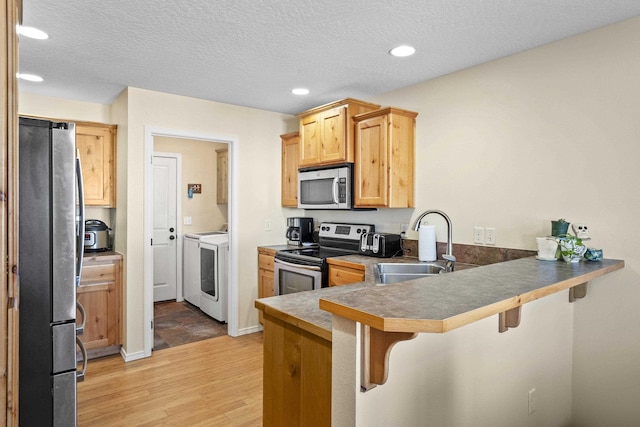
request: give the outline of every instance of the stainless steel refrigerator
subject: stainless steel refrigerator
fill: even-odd
[[[82,351],[84,357],[82,373],[77,370],[76,346],[84,350],[77,336],[76,319],[76,287],[79,283],[84,241],[84,213],[81,171],[75,148],[75,123],[60,123],[21,117],[19,131],[19,285],[20,292],[19,321],[19,426],[76,426],[76,382],[83,377],[86,366],[86,352]]]

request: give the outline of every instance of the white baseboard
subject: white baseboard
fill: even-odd
[[[248,334],[254,333],[261,332],[263,329],[262,325],[257,325],[246,328],[240,329],[237,336],[247,335]]]
[[[120,353],[123,358],[125,362],[128,362],[141,359],[147,357],[146,355],[145,357],[144,351],[140,351],[133,353],[127,353],[124,348],[125,347],[121,347],[120,352]]]

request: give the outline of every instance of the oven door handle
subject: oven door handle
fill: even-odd
[[[295,268],[299,268],[316,271],[321,271],[321,268],[316,266],[302,265],[288,262],[277,259],[275,259],[274,262],[288,266]]]

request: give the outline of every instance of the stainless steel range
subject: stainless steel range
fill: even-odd
[[[319,233],[319,246],[284,250],[278,251],[275,256],[274,271],[274,286],[276,295],[287,294],[317,289],[328,286],[328,269],[326,258],[358,253],[361,234],[375,231],[375,226],[370,224],[352,224],[323,222],[320,226]]]

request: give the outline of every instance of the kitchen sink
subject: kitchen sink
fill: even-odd
[[[375,278],[377,284],[387,284],[416,279],[429,276],[437,275],[445,272],[445,268],[442,264],[435,263],[378,263],[374,265]]]

